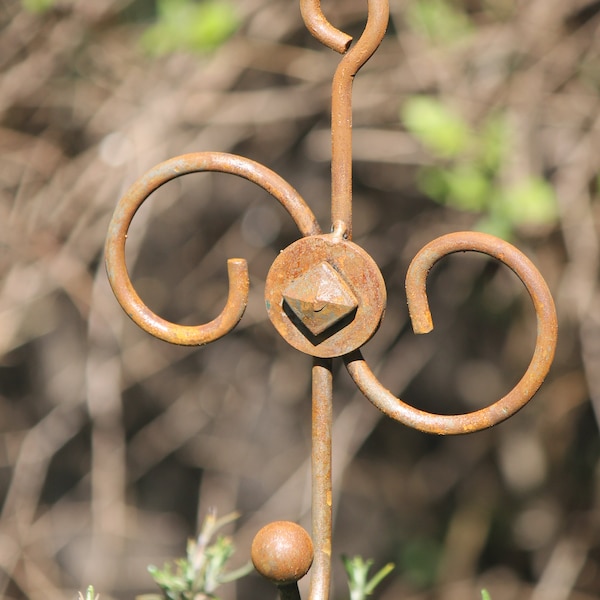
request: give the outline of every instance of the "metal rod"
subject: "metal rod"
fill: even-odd
[[[310,600],[326,600],[329,596],[331,572],[332,503],[331,454],[332,405],[332,387],[333,383],[332,368],[332,360],[314,358],[312,372],[312,537],[314,549],[314,557],[311,573]]]
[[[343,230],[345,239],[352,239],[352,89],[354,77],[362,66],[366,63],[376,50],[384,37],[389,19],[389,0],[368,0],[368,17],[365,30],[356,44],[342,59],[334,75],[332,86],[332,115],[331,124],[332,146],[332,162],[331,166],[332,178],[332,228]]]

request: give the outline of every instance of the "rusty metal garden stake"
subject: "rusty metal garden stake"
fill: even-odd
[[[322,13],[319,0],[300,0],[301,14],[308,29],[324,45],[344,55],[334,75],[332,89],[332,173],[331,232],[324,235],[307,203],[285,180],[261,164],[236,155],[214,152],[199,152],[176,157],[159,164],[134,183],[116,207],[106,241],[106,266],[112,289],[126,312],[139,326],[160,339],[179,345],[203,345],[218,339],[232,330],[242,317],[247,303],[249,286],[246,260],[236,258],[228,260],[229,296],[222,313],[210,323],[197,326],[183,326],[168,322],[151,311],[141,300],[130,281],[125,261],[125,243],[129,226],[138,208],[158,187],[173,179],[193,172],[216,171],[243,177],[266,190],[288,211],[303,237],[281,252],[269,270],[265,286],[265,304],[269,318],[282,337],[295,348],[314,357],[312,372],[312,539],[294,523],[278,522],[262,529],[253,542],[252,557],[257,570],[277,584],[282,600],[299,600],[296,582],[313,565],[309,600],[328,600],[330,583],[332,519],[331,454],[333,358],[342,357],[353,380],[365,396],[386,415],[420,431],[438,434],[459,434],[482,430],[503,421],[524,406],[541,386],[553,360],[557,338],[557,321],[553,300],[543,277],[523,254],[507,242],[483,233],[461,232],[443,236],[427,244],[412,261],[405,279],[409,312],[415,333],[428,333],[433,327],[426,294],[426,277],[434,264],[450,253],[472,251],[486,254],[509,266],[526,286],[536,312],[538,333],[533,358],[521,381],[505,396],[488,407],[467,414],[443,415],[426,413],[403,402],[380,384],[358,350],[376,333],[386,308],[386,285],[374,260],[352,240],[352,86],[355,75],[377,49],[385,34],[389,16],[388,0],[368,0],[368,20],[362,36],[349,51],[352,37],[332,26]]]

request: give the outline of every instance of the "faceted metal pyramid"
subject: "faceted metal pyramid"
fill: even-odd
[[[358,304],[356,297],[338,272],[327,262],[322,262],[311,269],[290,284],[283,293],[284,300],[298,318],[311,333],[316,336],[324,332],[357,308]]]

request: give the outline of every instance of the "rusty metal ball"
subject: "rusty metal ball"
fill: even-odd
[[[312,563],[313,557],[313,545],[309,534],[301,527],[293,522],[285,521],[276,521],[265,526],[258,532],[253,541],[251,549],[252,562],[259,573],[277,585],[286,585],[297,581],[307,573]]]

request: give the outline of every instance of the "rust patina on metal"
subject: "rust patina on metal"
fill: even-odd
[[[268,315],[280,335],[293,347],[312,356],[312,540],[304,530],[290,522],[278,522],[261,529],[253,545],[252,556],[256,569],[276,584],[282,600],[299,600],[296,581],[311,568],[310,600],[328,600],[330,587],[332,519],[331,444],[333,380],[332,358],[342,357],[353,380],[368,399],[389,417],[420,431],[437,434],[463,434],[488,428],[510,417],[532,398],[546,377],[553,359],[557,340],[556,310],[547,285],[535,266],[518,249],[502,240],[482,233],[458,232],[435,239],[419,251],[409,267],[406,279],[407,302],[415,334],[431,332],[433,324],[426,293],[427,276],[435,263],[451,253],[471,251],[487,254],[510,267],[523,283],[532,299],[537,319],[537,338],[532,360],[520,381],[507,395],[485,408],[467,414],[441,415],[418,410],[396,397],[379,382],[363,358],[359,350],[377,331],[386,307],[385,283],[374,260],[352,240],[352,82],[358,71],[373,54],[385,35],[389,14],[388,0],[369,0],[366,29],[351,50],[352,37],[334,27],[323,15],[319,0],[300,0],[301,14],[309,31],[324,45],[344,55],[334,75],[332,89],[332,170],[331,233],[323,234],[308,204],[286,181],[263,165],[236,155],[206,151],[179,156],[159,164],[133,184],[117,206],[110,225],[106,246],[106,265],[111,286],[122,307],[139,326],[160,339],[180,345],[205,345],[229,333],[242,318],[248,299],[248,271],[245,259],[235,258],[228,260],[229,294],[225,308],[211,323],[195,326],[183,326],[166,321],[149,309],[138,296],[129,278],[125,261],[125,246],[128,228],[138,208],[155,190],[172,179],[194,172],[217,171],[242,177],[264,188],[287,210],[303,237],[282,251],[269,270],[265,286],[265,302]]]
[[[376,331],[381,321],[386,303],[385,283],[377,266],[369,255],[361,248],[352,242],[338,238],[335,233],[300,239],[280,253],[269,271],[266,282],[265,298],[268,314],[275,327],[288,343],[305,353],[323,358],[331,358],[343,355],[363,345]]]

